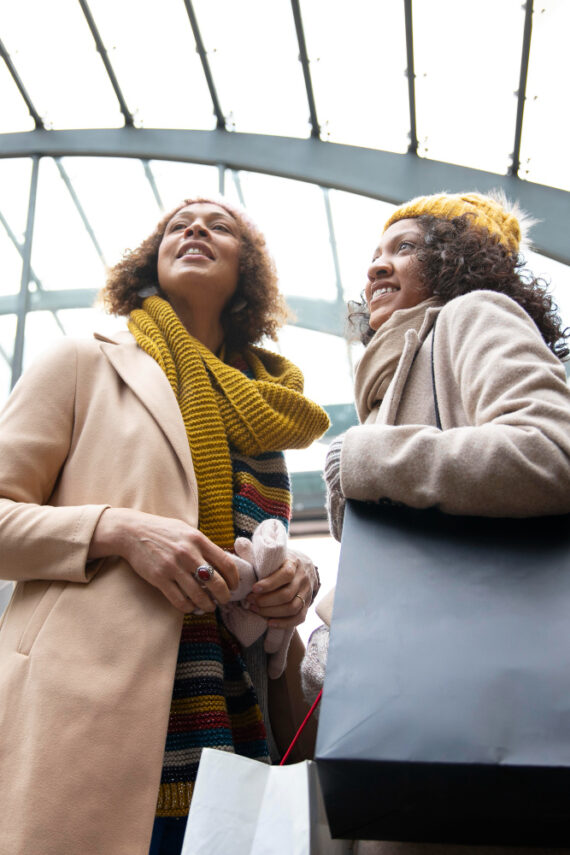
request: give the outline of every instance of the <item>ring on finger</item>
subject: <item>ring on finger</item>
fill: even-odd
[[[293,599],[298,598],[301,600],[302,604],[302,608],[305,608],[306,604],[305,600],[304,599],[301,595],[297,593],[294,597]]]
[[[203,582],[207,582],[211,580],[214,574],[214,568],[210,565],[205,563],[198,566],[194,572],[194,576],[197,581]]]

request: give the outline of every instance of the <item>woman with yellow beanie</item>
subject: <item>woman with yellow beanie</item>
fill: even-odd
[[[386,499],[419,508],[436,506],[447,513],[519,517],[570,512],[570,393],[561,359],[567,356],[566,334],[546,285],[524,269],[519,250],[525,218],[503,198],[469,193],[420,197],[400,207],[388,219],[370,265],[362,302],[351,304],[350,321],[367,347],[355,373],[355,399],[360,423],[333,444],[326,466],[333,533],[340,535],[343,497],[362,500]],[[436,427],[431,369],[432,339],[434,343],[434,368],[442,430]]]
[[[545,284],[523,269],[519,250],[525,218],[501,197],[469,193],[452,195],[442,194],[417,198],[397,209],[386,223],[371,262],[362,301],[351,305],[350,321],[366,347],[355,373],[355,400],[360,423],[330,445],[325,468],[330,528],[335,538],[341,539],[345,499],[401,503],[416,508],[436,507],[451,514],[520,518],[570,512],[570,393],[561,359],[567,356],[566,334]],[[330,592],[316,608],[324,622],[311,636],[302,669],[306,699],[312,700],[323,682],[334,593]],[[412,843],[360,842],[355,852],[388,855],[467,852],[470,847],[430,846]],[[439,423],[436,416],[431,355],[439,409]]]

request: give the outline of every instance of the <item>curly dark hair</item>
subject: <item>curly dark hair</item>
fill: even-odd
[[[185,200],[162,218],[152,233],[135,250],[127,250],[120,261],[109,270],[106,283],[100,294],[106,309],[111,314],[127,316],[136,308],[140,308],[145,297],[152,293],[162,296],[157,277],[157,264],[159,247],[168,224],[176,213],[187,206],[196,203],[209,203],[218,205],[226,210],[236,221],[241,242],[238,283],[236,291],[221,317],[227,347],[231,350],[237,350],[260,341],[265,335],[275,340],[277,332],[290,315],[283,297],[278,288],[276,270],[262,234],[245,214],[225,201],[198,197]]]
[[[498,236],[474,224],[469,213],[450,219],[439,218],[429,215],[418,216],[417,221],[423,233],[423,239],[416,252],[419,279],[431,293],[445,304],[456,297],[477,290],[488,290],[502,293],[510,297],[524,309],[536,324],[545,342],[552,352],[562,360],[570,354],[566,341],[570,330],[563,327],[558,308],[548,290],[548,283],[543,279],[537,278],[526,268],[524,259],[501,243]],[[369,326],[370,313],[363,293],[360,301],[349,301],[348,329],[349,337],[357,338],[366,345],[375,333]]]

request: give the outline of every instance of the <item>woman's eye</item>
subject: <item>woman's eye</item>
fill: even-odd
[[[212,228],[216,230],[221,230],[229,233],[229,228],[222,224],[217,224],[212,227]]]
[[[398,249],[407,248],[413,248],[414,244],[412,242],[405,240],[400,243]]]

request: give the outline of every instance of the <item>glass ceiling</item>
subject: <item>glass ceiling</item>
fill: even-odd
[[[478,0],[352,0],[349,6],[336,0],[112,0],[9,0],[0,5],[0,198],[0,404],[6,398],[18,372],[61,335],[88,335],[124,327],[124,321],[107,317],[92,304],[109,266],[150,232],[162,213],[190,194],[222,195],[245,206],[265,233],[280,274],[281,286],[297,316],[275,345],[304,368],[307,393],[329,408],[337,431],[354,421],[351,370],[360,350],[342,339],[343,305],[360,292],[381,225],[398,200],[392,181],[401,180],[401,199],[425,191],[419,177],[431,164],[439,169],[436,189],[451,189],[458,166],[472,169],[466,189],[485,189],[513,175],[521,194],[537,185],[547,211],[570,211],[570,168],[567,154],[570,8],[568,1]],[[309,450],[288,455],[296,480],[296,515],[322,516],[321,468],[330,436]],[[570,272],[567,264],[527,251],[531,268],[549,277],[565,318],[570,325]],[[360,173],[352,188],[352,173],[318,180],[328,157],[339,154]],[[290,178],[299,141],[312,141],[307,180]],[[195,152],[195,136],[184,137],[175,159],[169,147],[175,130],[207,133],[204,158]],[[367,188],[364,155],[394,153],[401,179],[379,159]],[[152,156],[138,158],[132,144],[154,129]],[[207,153],[221,141],[237,154],[221,161]],[[116,131],[102,157],[99,139],[102,128]],[[570,260],[570,242],[561,241],[551,256]],[[275,168],[266,159],[277,147],[286,154]]]

